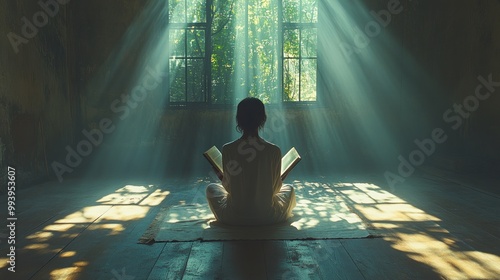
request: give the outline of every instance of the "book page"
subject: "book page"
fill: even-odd
[[[214,146],[208,150],[204,153],[204,155],[214,167],[214,168],[218,169],[221,174],[223,174],[222,161],[222,155],[220,151],[218,150],[216,146]]]
[[[281,168],[281,176],[282,178],[302,159],[294,147],[293,147],[282,157]],[[214,168],[218,169],[221,174],[223,174],[222,159],[222,153],[218,150],[216,146],[213,146],[203,154],[211,164]]]
[[[292,147],[282,159],[281,171],[281,175],[283,178],[283,175],[287,173],[290,169],[294,167],[294,166],[301,158],[300,156],[294,147]]]

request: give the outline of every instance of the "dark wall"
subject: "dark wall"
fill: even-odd
[[[414,58],[437,84],[434,90],[422,93],[421,98],[426,101],[422,113],[429,115],[433,126],[445,129],[449,139],[439,146],[439,151],[452,157],[462,157],[467,161],[477,161],[480,168],[498,167],[500,156],[500,113],[498,109],[500,105],[500,87],[496,86],[489,90],[484,86],[478,92],[482,95],[489,95],[482,100],[476,97],[476,88],[483,84],[477,77],[481,76],[487,80],[500,81],[500,20],[497,15],[500,10],[500,1],[487,0],[489,1],[465,1],[461,2],[443,1],[408,1],[408,9],[402,23],[404,27],[401,38],[405,49],[412,54]],[[464,116],[449,110],[455,111],[454,104],[463,106]]]
[[[49,16],[36,1],[1,1],[0,6],[0,32],[2,36],[0,43],[1,54],[0,75],[0,163],[2,171],[8,165],[16,168],[19,180],[27,182],[44,178],[51,175],[48,164],[55,156],[58,150],[73,141],[74,127],[78,122],[77,116],[79,97],[71,89],[72,80],[67,76],[72,65],[68,57],[70,53],[67,48],[68,40],[67,9],[63,5],[53,6],[50,11],[54,12]]]
[[[500,1],[391,1],[379,0],[375,1],[333,1],[339,5],[323,4],[322,10],[328,19],[324,19],[325,37],[329,34],[337,39],[325,40],[322,46],[324,57],[330,65],[338,64],[338,69],[326,67],[323,80],[328,92],[333,93],[333,104],[341,104],[335,108],[344,117],[342,123],[360,124],[367,116],[362,109],[353,110],[352,96],[370,101],[360,108],[374,110],[377,114],[370,115],[381,119],[387,126],[387,133],[395,140],[396,152],[406,157],[413,150],[417,148],[414,141],[429,138],[434,128],[442,129],[448,137],[445,143],[437,145],[435,155],[475,158],[480,161],[500,160],[499,137],[500,112],[496,109],[500,103],[498,88],[482,101],[474,97],[476,89],[481,84],[478,77],[500,81],[499,49],[500,45],[500,21],[496,15],[500,10]],[[369,42],[364,44],[344,34],[358,27],[366,34],[365,28],[376,20],[372,13],[378,13],[388,26],[381,27],[381,32],[369,37]],[[349,56],[351,62],[341,65],[346,55],[336,55],[335,41],[346,42],[352,47],[359,46],[358,52]],[[401,10],[387,19],[384,13],[388,11],[391,4]],[[455,111],[454,104],[464,106],[465,114],[463,118]],[[353,20],[346,25],[340,17],[346,14]],[[347,130],[352,135],[362,137],[363,133]],[[349,82],[349,72],[355,76],[355,82]],[[392,155],[393,165],[397,165],[396,156]],[[487,95],[489,91],[483,88],[480,93]],[[340,25],[344,31],[337,31]]]

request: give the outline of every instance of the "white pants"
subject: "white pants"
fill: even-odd
[[[244,224],[232,213],[227,213],[231,211],[227,204],[227,198],[229,194],[222,185],[213,183],[207,186],[206,192],[207,200],[211,210],[218,221],[227,224],[236,224],[240,225]],[[277,202],[275,214],[262,224],[271,224],[283,222],[287,219],[292,216],[292,211],[296,204],[296,199],[294,190],[291,185],[283,185],[280,190],[276,195],[275,201]]]

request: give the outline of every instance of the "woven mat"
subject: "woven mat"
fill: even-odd
[[[342,195],[332,189],[333,187],[326,184],[294,184],[297,198],[297,205],[293,212],[294,216],[284,223],[268,226],[230,226],[221,224],[216,221],[207,204],[192,204],[178,205],[162,208],[149,228],[139,241],[141,243],[202,240],[206,241],[217,240],[282,240],[315,239],[360,238],[368,238],[369,234],[360,218],[350,210]]]

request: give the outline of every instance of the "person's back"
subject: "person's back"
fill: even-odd
[[[289,185],[282,186],[281,171],[281,150],[275,145],[270,143],[259,137],[258,132],[264,125],[266,120],[265,108],[262,102],[255,98],[246,98],[239,103],[236,117],[238,130],[243,133],[241,138],[225,145],[222,152],[223,174],[222,185],[212,184],[207,187],[207,199],[211,209],[218,221],[229,224],[250,225],[257,225],[277,223],[287,219],[296,203],[293,188]]]
[[[274,195],[280,190],[282,184],[280,176],[281,162],[281,153],[279,148],[273,144],[269,143],[262,139],[239,139],[235,141],[227,144],[223,148],[223,163],[226,163],[224,173],[223,185],[230,195],[228,197],[228,207],[233,209],[234,216],[238,218],[237,223],[248,224],[255,224],[272,223],[274,219],[275,207],[276,204]]]

